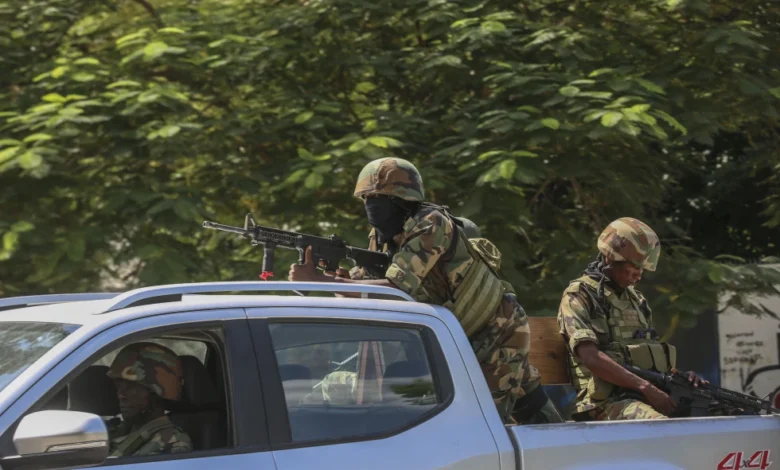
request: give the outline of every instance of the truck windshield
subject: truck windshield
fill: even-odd
[[[0,392],[12,381],[48,351],[77,329],[78,325],[55,323],[29,322],[0,322]]]

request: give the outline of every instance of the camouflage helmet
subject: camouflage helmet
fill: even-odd
[[[388,157],[372,161],[363,168],[358,177],[354,193],[355,197],[361,198],[367,195],[374,195],[381,194],[398,197],[408,201],[422,202],[424,198],[424,190],[421,175],[414,165],[408,161],[397,157]]]
[[[112,379],[122,379],[140,384],[164,399],[171,400],[179,400],[181,395],[183,371],[182,363],[178,355],[169,349],[159,344],[147,342],[138,342],[130,345],[122,349],[112,363],[107,374]]]
[[[462,228],[467,238],[471,239],[474,238],[481,238],[481,232],[478,226],[471,220],[464,217],[454,217],[458,220],[463,224]]]
[[[627,261],[648,271],[655,271],[660,254],[661,248],[659,238],[649,226],[634,218],[624,217],[611,222],[600,235],[597,245],[600,252],[605,256],[609,256],[616,261]]]

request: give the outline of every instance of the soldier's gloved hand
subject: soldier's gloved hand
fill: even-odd
[[[711,383],[700,376],[696,374],[692,371],[682,372],[675,368],[673,368],[672,371],[673,374],[679,374],[687,377],[689,382],[693,384],[694,387],[698,387],[700,385],[705,385]]]
[[[668,416],[673,412],[676,407],[675,401],[667,394],[651,384],[647,383],[640,391],[649,404],[655,408],[658,411]]]
[[[288,281],[307,282],[332,282],[331,278],[317,271],[316,266],[312,259],[311,252],[311,246],[308,246],[305,252],[305,262],[302,264],[295,263],[291,265],[288,274]]]

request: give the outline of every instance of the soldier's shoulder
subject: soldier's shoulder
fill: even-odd
[[[586,291],[591,288],[579,278],[574,280],[570,281],[569,285],[564,289],[562,296],[562,306],[575,307],[577,303],[582,308],[586,310],[591,310],[590,297]],[[559,315],[567,313],[568,309],[562,307],[559,311]]]
[[[570,281],[568,285],[563,292],[563,297],[572,296],[586,296],[585,289],[589,288],[582,278],[578,278]]]
[[[405,232],[410,233],[424,231],[434,233],[452,233],[452,223],[446,215],[434,207],[428,207],[424,206],[409,218],[403,228]]]
[[[423,206],[410,218],[418,223],[427,222],[440,226],[451,226],[452,223],[448,217],[440,210],[435,207]]]

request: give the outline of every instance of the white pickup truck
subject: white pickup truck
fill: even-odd
[[[689,469],[734,470],[770,468],[780,452],[780,416],[752,416],[504,427],[492,402],[488,387],[463,331],[449,310],[416,302],[398,290],[371,286],[274,282],[233,282],[158,286],[116,294],[80,294],[0,299],[0,467],[4,470],[69,468],[104,466],[168,470],[227,469],[236,470],[363,469]],[[119,414],[115,388],[105,371],[120,348],[138,341],[156,341],[176,351],[184,365],[183,397],[167,407],[169,418],[191,436],[193,452],[147,456],[109,457],[106,420]],[[332,292],[336,290],[363,293],[362,298],[304,296],[301,292]]]

